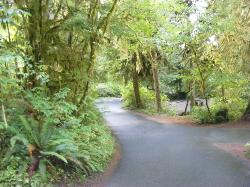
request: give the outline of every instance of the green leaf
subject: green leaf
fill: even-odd
[[[39,135],[38,134],[38,130],[32,129],[30,125],[27,120],[28,119],[26,119],[22,116],[20,116],[20,117],[22,124],[27,132],[31,136],[33,141],[39,146],[40,146],[40,143],[38,139]],[[33,127],[35,128],[34,125]]]
[[[39,170],[43,178],[47,177],[46,176],[46,166],[47,160],[46,159],[42,159],[39,163]]]
[[[18,135],[13,137],[12,137],[10,141],[11,143],[11,147],[13,148],[15,146],[17,141],[19,141],[23,143],[27,148],[30,144],[27,139],[22,136]]]
[[[53,156],[63,161],[63,162],[68,163],[67,159],[63,156],[55,152],[50,151],[52,152],[48,151],[40,151],[41,154],[47,156]]]

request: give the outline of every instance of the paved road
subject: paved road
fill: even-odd
[[[189,127],[178,125],[168,124],[164,125],[144,118],[144,117],[137,115],[125,110],[121,109],[121,103],[119,99],[111,99],[109,100],[100,100],[97,104],[103,113],[105,118],[118,137],[122,148],[122,158],[117,168],[105,187],[250,187],[250,167],[248,161],[243,161],[223,151],[218,149],[211,144],[215,143],[244,143],[250,140],[250,131],[245,129],[225,129],[207,128]]]

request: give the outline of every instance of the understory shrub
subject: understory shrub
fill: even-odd
[[[155,113],[156,109],[155,94],[156,93],[152,90],[147,89],[146,87],[140,86],[139,91],[140,89],[140,96],[142,104],[142,109],[146,109],[144,111],[147,113]],[[134,94],[133,84],[131,83],[130,83],[122,89],[122,98],[124,107],[131,108],[129,109],[134,109],[136,108],[136,104]],[[168,105],[167,103],[169,100],[167,96],[162,94],[161,96],[163,111],[168,111],[167,105]]]
[[[210,108],[211,114],[210,114],[205,106],[197,106],[192,109],[191,114],[196,121],[202,124],[208,123],[212,123],[216,124],[217,123],[221,123],[235,120],[239,119],[242,115],[244,111],[247,104],[248,103],[244,100],[239,98],[235,99],[234,98],[230,98],[229,100],[223,101],[216,99],[212,100],[212,105]]]
[[[227,122],[229,121],[228,110],[227,108],[223,108],[219,109],[219,110],[215,112],[214,118],[214,122],[217,123]]]
[[[121,86],[120,88],[119,84],[111,83],[101,83],[97,85],[96,90],[99,97],[120,97],[121,95]]]
[[[223,108],[228,110],[228,117],[230,121],[236,120],[240,118],[243,114],[247,105],[247,101],[243,99],[239,98],[232,97],[230,98],[225,100],[224,102],[218,99],[214,99],[213,103],[215,104],[212,106],[214,109],[214,110],[218,111],[218,110]]]
[[[136,108],[136,103],[134,93],[133,85],[134,84],[130,83],[122,89],[122,95],[123,105],[128,108],[132,108],[130,109]],[[143,108],[146,108],[146,104],[147,105],[151,104],[155,102],[155,99],[154,92],[149,90],[146,88],[142,86],[141,85],[139,89],[140,93],[140,97]]]
[[[22,100],[17,100],[6,103],[6,116],[8,116],[8,125],[7,127],[0,123],[0,141],[1,145],[0,162],[0,186],[53,186],[62,178],[69,182],[80,179],[84,180],[89,175],[95,172],[103,171],[112,155],[114,146],[114,141],[110,131],[104,124],[100,114],[94,106],[91,98],[86,101],[86,109],[83,110],[79,116],[75,114],[77,106],[65,100],[70,89],[64,89],[57,93],[52,97],[46,97],[41,88],[32,92],[27,93]]]
[[[196,106],[192,109],[191,114],[192,116],[198,123],[203,124],[214,124],[221,123],[229,121],[228,113],[228,109],[226,108],[219,108],[211,107],[210,110],[211,113],[209,113],[207,108],[203,106]]]
[[[209,113],[206,107],[202,106],[197,106],[193,107],[193,108],[191,112],[192,117],[198,122],[202,124],[209,123],[213,123],[213,118]]]

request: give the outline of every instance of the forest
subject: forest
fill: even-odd
[[[95,104],[96,99],[104,97],[121,97],[125,109],[148,114],[180,115],[191,119],[200,125],[226,123],[224,122],[250,121],[250,2],[245,0],[85,0],[0,0],[0,169],[0,186],[55,186],[61,182],[66,184],[78,181],[84,182],[91,175],[104,171],[112,157],[116,143],[112,133]],[[168,104],[174,100],[182,100],[186,103],[181,114],[177,114]]]

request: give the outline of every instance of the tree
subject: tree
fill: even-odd
[[[233,72],[238,76],[243,74],[245,80],[249,75],[249,46],[247,41],[247,37],[249,33],[248,27],[249,21],[249,13],[250,5],[248,1],[242,1],[242,2],[231,0],[230,1],[231,6],[225,9],[225,4],[229,3],[226,1],[215,1],[211,9],[212,12],[216,12],[219,16],[218,17],[217,24],[220,28],[219,37],[219,41],[221,45],[220,51],[222,60],[227,62],[227,69],[229,69]],[[246,82],[246,84],[241,86],[242,92],[237,96],[244,97],[248,97],[249,99],[249,94],[243,94],[248,92],[243,90],[248,87],[249,83]],[[242,118],[247,119],[249,115],[249,101],[247,106]]]
[[[152,68],[152,72],[153,76],[154,86],[156,101],[157,112],[160,112],[162,110],[161,99],[161,94],[159,81],[158,64],[160,60],[157,51],[154,51],[150,50],[149,53]]]
[[[133,82],[132,80],[133,84],[134,94],[136,103],[136,107],[138,108],[142,108],[142,106],[140,94],[139,84],[139,80],[137,68],[137,56],[135,52],[132,57],[132,61],[131,59],[133,66],[132,74]]]

